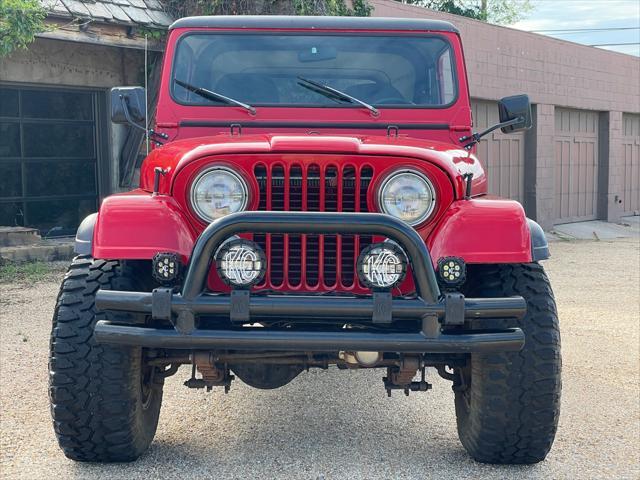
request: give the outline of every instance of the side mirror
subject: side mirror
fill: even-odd
[[[113,123],[123,124],[127,123],[132,124],[136,122],[143,123],[146,118],[146,96],[145,89],[141,87],[116,87],[111,89],[111,119]]]
[[[532,125],[532,119],[530,102],[528,95],[516,95],[501,99],[498,104],[500,123],[513,122],[511,124],[501,127],[501,131],[506,134],[530,129]]]

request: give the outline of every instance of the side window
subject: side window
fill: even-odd
[[[438,63],[438,82],[440,94],[440,103],[444,105],[451,103],[455,97],[455,93],[454,76],[452,68],[450,50],[446,49],[439,58]]]

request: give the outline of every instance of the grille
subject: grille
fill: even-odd
[[[258,288],[299,290],[361,290],[357,277],[356,262],[360,251],[372,242],[372,236],[356,235],[272,234],[254,234],[254,240],[266,251],[268,270],[264,281]],[[364,165],[324,166],[313,164],[271,165],[259,164],[253,169],[259,188],[259,211],[317,211],[340,212],[367,212],[367,193],[373,174],[372,167]]]

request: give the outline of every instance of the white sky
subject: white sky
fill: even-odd
[[[534,30],[633,27],[640,27],[640,0],[530,0],[534,7],[527,18],[510,27],[530,31]],[[543,34],[570,41],[587,45],[611,43],[637,43],[633,45],[600,47],[633,55],[640,56],[640,29],[632,30],[608,31],[596,31],[580,33],[573,32],[569,33],[545,32]]]

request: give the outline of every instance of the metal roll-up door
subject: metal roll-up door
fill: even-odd
[[[622,206],[623,214],[628,215],[640,214],[640,115],[636,114],[623,114],[623,128],[622,132],[623,154],[623,163],[621,175],[623,179]]]
[[[100,182],[107,175],[101,175],[99,158],[105,158],[103,129],[99,128],[101,92],[66,88],[49,88],[0,84],[0,225],[36,227],[43,236],[62,236],[73,235],[81,220],[88,214],[97,211]]]
[[[598,155],[598,112],[560,108],[556,108],[555,113],[555,223],[563,223],[592,220],[597,218],[599,160]]]

